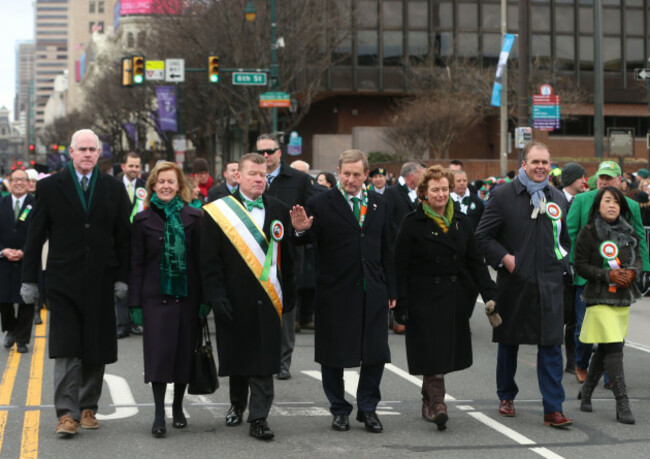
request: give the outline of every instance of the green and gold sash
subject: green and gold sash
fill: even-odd
[[[278,273],[279,248],[273,247],[277,245],[277,238],[270,244],[262,229],[255,223],[250,214],[238,200],[232,196],[226,196],[202,207],[216,222],[241,256],[269,297],[282,321],[282,288]]]

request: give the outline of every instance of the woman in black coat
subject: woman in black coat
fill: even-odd
[[[581,230],[576,241],[574,266],[577,273],[587,280],[582,296],[587,307],[579,339],[584,343],[599,343],[591,358],[587,375],[580,392],[581,411],[592,412],[591,396],[600,378],[607,370],[616,400],[616,417],[619,422],[633,425],[635,421],[630,409],[623,371],[623,342],[627,333],[631,304],[642,296],[634,280],[642,270],[642,261],[638,237],[631,223],[631,212],[623,193],[614,187],[604,187],[597,193],[590,211],[588,223]]]
[[[174,382],[173,417],[173,427],[184,428],[187,424],[182,405],[184,393],[189,380],[191,359],[198,335],[201,291],[199,264],[201,211],[187,205],[192,197],[182,170],[174,163],[162,162],[153,169],[146,183],[147,195],[145,202],[147,208],[135,216],[132,229],[132,251],[129,301],[133,321],[138,325],[144,325],[143,341],[144,353],[145,383],[151,382],[155,404],[155,418],[151,433],[158,438],[166,434],[164,400],[167,382]],[[201,308],[201,315],[207,315],[207,311]]]
[[[420,202],[416,210],[405,217],[398,233],[395,250],[395,264],[397,276],[398,298],[395,314],[399,322],[408,322],[406,329],[406,341],[408,365],[410,374],[424,375],[422,391],[423,398],[422,415],[428,421],[436,423],[439,430],[445,430],[448,417],[444,399],[445,393],[444,374],[464,369],[472,365],[471,336],[469,322],[474,307],[476,289],[480,292],[485,302],[492,300],[495,294],[495,285],[490,276],[474,238],[472,225],[468,217],[455,209],[449,194],[454,178],[452,171],[433,165],[423,174],[417,189]]]

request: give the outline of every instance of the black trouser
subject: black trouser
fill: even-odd
[[[384,364],[371,366],[361,366],[359,380],[357,390],[357,403],[359,411],[374,412],[381,398],[379,386],[383,375]],[[340,367],[334,367],[322,365],[321,368],[323,389],[330,403],[330,410],[333,415],[349,415],[353,408],[351,404],[345,400],[344,377],[344,369]]]
[[[301,288],[297,290],[297,300],[296,306],[299,310],[296,314],[296,319],[302,326],[313,321],[315,293],[315,288],[311,288]]]
[[[242,410],[246,409],[248,398],[248,391],[250,386],[249,415],[247,421],[249,423],[256,420],[267,418],[274,398],[274,389],[272,376],[245,376],[231,375],[229,378],[230,400],[232,405]]]
[[[575,341],[576,317],[574,304],[576,287],[572,285],[572,281],[570,280],[570,276],[565,276],[563,302],[564,300],[564,323],[565,327],[564,334],[564,341],[567,366],[575,367],[576,348]]]
[[[2,330],[11,333],[14,341],[20,345],[28,344],[30,340],[34,316],[35,309],[33,304],[18,303],[17,316],[14,311],[14,303],[0,303],[0,314],[2,325]]]

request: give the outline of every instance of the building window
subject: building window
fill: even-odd
[[[426,29],[428,26],[428,14],[427,9],[428,3],[421,1],[410,1],[408,4],[408,27],[411,29]]]
[[[140,31],[137,35],[137,44],[138,48],[143,48],[145,45],[146,34],[144,31]]]
[[[105,6],[105,2],[103,1],[98,1],[98,13],[104,13]]]
[[[89,13],[95,13],[96,7],[96,2],[94,0],[90,0],[92,1],[89,1]]]
[[[132,32],[129,32],[127,35],[127,48],[133,48],[135,44],[134,41],[134,36]]]
[[[400,31],[383,31],[383,66],[397,66],[401,65],[403,50],[403,33]]]
[[[384,1],[383,6],[383,10],[382,14],[383,20],[383,24],[384,28],[397,29],[401,29],[403,25],[402,2],[396,1]]]
[[[94,29],[95,25],[95,22],[94,21],[90,21],[89,24],[89,30],[88,28],[89,33],[92,33]]]
[[[357,53],[358,57],[357,61],[359,66],[374,66],[378,65],[378,47],[377,43],[378,39],[378,34],[376,30],[363,30],[358,32],[358,40]]]

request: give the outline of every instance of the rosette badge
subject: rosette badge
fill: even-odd
[[[549,202],[546,207],[546,213],[551,219],[556,220],[560,219],[562,216],[562,211],[560,207],[557,203],[551,202]]]
[[[612,241],[604,241],[600,246],[600,252],[602,257],[607,260],[614,260],[618,257],[619,251],[617,244]]]

